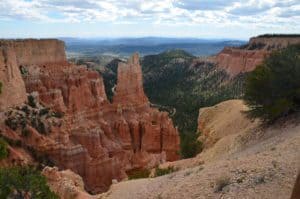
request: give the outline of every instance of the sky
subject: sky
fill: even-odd
[[[0,0],[0,38],[22,38],[69,37],[80,37],[84,38],[95,37],[107,38],[124,37],[145,37],[149,36],[170,37],[218,38],[220,39],[225,38],[244,39],[261,34],[270,33],[300,33],[300,0]]]

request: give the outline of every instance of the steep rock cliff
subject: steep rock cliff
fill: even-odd
[[[115,104],[124,105],[130,105],[128,104],[137,105],[142,105],[149,102],[144,92],[143,88],[143,84],[141,67],[139,64],[139,57],[137,53],[136,53],[129,59],[127,64],[125,63],[120,62],[118,66],[118,75],[117,80],[118,80],[116,89],[116,93],[114,96],[113,101]]]
[[[26,98],[26,92],[24,83],[20,72],[17,63],[16,55],[14,49],[10,47],[6,46],[1,46],[0,44],[0,80],[2,87],[1,85],[0,107],[0,111],[12,106],[18,105],[24,102]]]
[[[260,36],[251,38],[248,44],[239,48],[226,47],[216,56],[215,60],[220,68],[226,71],[233,77],[241,73],[247,72],[251,71],[255,69],[257,65],[261,64],[265,57],[267,57],[274,50],[278,50],[286,47],[293,44],[300,44],[300,36],[291,37],[283,36],[276,36],[270,37],[264,36]]]
[[[41,134],[37,128],[28,123],[26,128],[30,136],[24,138],[22,129],[15,130],[15,136],[24,144],[45,155],[61,169],[69,169],[78,174],[83,178],[86,190],[95,193],[107,190],[113,179],[120,180],[126,177],[126,172],[139,169],[154,167],[161,162],[177,160],[179,148],[179,135],[167,113],[161,112],[150,107],[148,100],[143,91],[141,70],[137,53],[125,63],[119,65],[118,74],[118,82],[113,104],[108,102],[106,95],[102,78],[97,72],[89,70],[84,66],[78,66],[65,62],[65,52],[60,52],[64,47],[62,42],[55,40],[42,41],[38,40],[25,40],[23,45],[20,41],[8,41],[9,45],[16,51],[16,61],[21,68],[27,92],[34,96],[38,104],[35,108],[23,108],[13,112],[21,117],[28,117],[28,112],[37,113],[42,111],[45,107],[50,107],[52,112],[47,115],[35,115],[42,124],[47,127],[47,133]],[[11,133],[7,127],[3,127],[5,136]],[[26,55],[27,47],[35,49]]]
[[[55,63],[65,63],[67,62],[65,54],[65,49],[63,41],[55,39],[27,39],[25,40],[0,40],[0,46],[9,46],[13,48],[17,58],[17,62],[18,66],[23,65],[39,65]]]

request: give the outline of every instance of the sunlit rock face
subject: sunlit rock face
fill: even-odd
[[[225,47],[221,52],[217,55],[215,60],[220,68],[226,71],[233,77],[241,73],[253,71],[259,64],[261,64],[266,57],[269,56],[272,51],[281,49],[294,44],[300,44],[300,37],[288,37],[283,36],[281,37],[257,37],[251,38],[248,44],[240,48]]]
[[[39,65],[56,63],[65,63],[67,62],[65,53],[65,49],[64,42],[56,39],[39,39],[41,40],[33,39],[28,39],[24,40],[0,40],[0,46],[9,46],[13,48],[16,55],[18,65]]]
[[[118,81],[116,89],[116,93],[113,99],[114,104],[125,105],[134,105],[132,106],[143,105],[149,103],[149,102],[144,92],[143,87],[142,72],[141,67],[139,63],[139,56],[136,52],[128,61],[128,63],[119,63],[118,70],[118,77],[117,79]]]
[[[64,43],[57,40],[15,40],[7,41],[12,49],[14,70],[17,80],[22,87],[11,88],[14,92],[21,93],[18,89],[23,88],[22,97],[10,105],[14,105],[25,101],[26,93],[35,93],[41,104],[64,116],[49,123],[50,134],[43,135],[33,128],[29,128],[31,136],[21,141],[45,154],[61,169],[69,169],[78,174],[83,178],[86,190],[95,193],[106,191],[111,184],[113,179],[120,180],[127,177],[126,172],[134,170],[154,167],[162,162],[178,160],[179,135],[167,113],[158,110],[150,107],[148,99],[144,93],[142,81],[142,74],[138,54],[134,54],[126,63],[120,63],[118,71],[118,82],[116,86],[116,91],[112,104],[107,100],[102,77],[96,72],[88,69],[84,66],[77,66],[67,62],[64,50]],[[1,64],[1,72],[3,67]]]
[[[17,62],[16,55],[14,49],[8,46],[1,46],[0,44],[0,75],[1,89],[0,106],[0,110],[4,110],[9,107],[18,105],[24,102],[26,98],[26,92],[24,82],[22,79],[22,77],[18,67]]]

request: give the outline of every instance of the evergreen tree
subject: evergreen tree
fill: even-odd
[[[300,45],[294,45],[282,50],[274,52],[259,66],[251,73],[249,75],[246,82],[244,99],[251,109],[249,112],[251,117],[259,117],[270,122],[294,112],[299,111],[300,107]]]

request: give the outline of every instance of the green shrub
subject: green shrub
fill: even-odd
[[[27,116],[30,112],[30,111],[27,105],[24,106],[20,109],[25,113],[26,113]]]
[[[300,110],[300,45],[295,46],[290,46],[283,50],[274,52],[274,53],[252,72],[251,72],[246,80],[245,88],[245,94],[244,99],[250,108],[249,115],[252,117],[259,117],[266,121],[272,122],[279,118]]]
[[[174,168],[175,167],[170,166],[166,168],[161,168],[157,167],[155,170],[155,177],[166,175],[172,173],[176,171]]]
[[[39,116],[47,115],[49,112],[49,108],[44,108],[39,111]]]
[[[26,127],[22,129],[22,136],[27,137],[30,135],[30,130]]]
[[[182,158],[190,158],[194,157],[199,153],[201,152],[203,148],[203,144],[198,140],[199,135],[200,137],[200,132],[196,133],[183,133],[179,136],[181,136],[180,148],[181,146],[181,151],[180,151]]]
[[[40,120],[38,120],[38,126],[35,128],[37,129],[39,133],[44,134],[44,135],[48,133],[45,125],[44,122],[43,122]]]
[[[12,118],[10,118],[10,117],[5,120],[5,125],[9,127],[10,129],[15,130],[18,128],[18,122]]]
[[[58,196],[50,190],[47,184],[45,177],[40,174],[40,172],[33,168],[29,167],[14,167],[12,168],[0,168],[0,198],[25,198],[26,194],[30,194],[31,198],[38,199],[58,199]]]
[[[61,118],[65,115],[64,114],[63,112],[54,112],[53,111],[52,116],[57,118]]]
[[[2,139],[11,146],[20,147],[22,146],[22,144],[21,140],[14,140],[4,136],[0,134],[0,141]]]
[[[32,107],[32,108],[36,108],[36,103],[34,97],[31,95],[29,95],[28,98],[28,105]]]
[[[0,139],[0,160],[7,158],[8,154],[7,144],[1,137]]]
[[[148,169],[144,169],[142,170],[138,170],[129,172],[128,174],[128,178],[129,180],[136,179],[144,178],[148,178],[150,174],[150,171]]]
[[[19,69],[20,69],[21,75],[24,75],[22,76],[27,75],[28,75],[28,71],[26,67],[22,66],[20,66]]]

